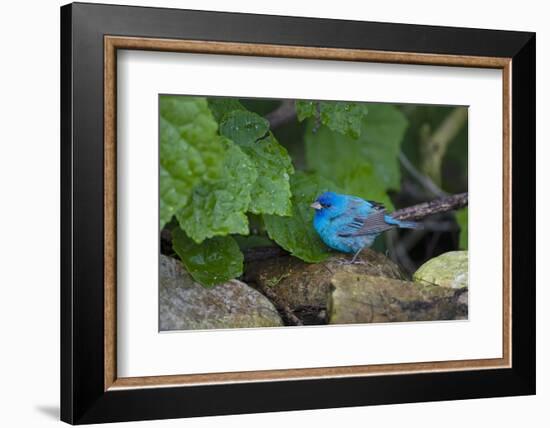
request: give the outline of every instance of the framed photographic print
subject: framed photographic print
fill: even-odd
[[[535,394],[534,169],[535,143],[535,35],[531,33],[75,3],[61,8],[62,193],[61,420],[75,424]]]

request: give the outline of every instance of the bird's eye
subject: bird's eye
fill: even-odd
[[[329,203],[326,203],[322,204],[322,207],[325,208],[330,208],[331,206],[331,204]]]

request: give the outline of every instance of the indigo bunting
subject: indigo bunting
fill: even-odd
[[[403,228],[417,228],[421,226],[417,223],[401,221],[394,219],[381,204],[371,201],[364,200],[356,196],[338,194],[333,192],[325,192],[319,196],[311,206],[315,211],[313,226],[326,245],[341,252],[354,254],[351,264],[363,249],[371,246],[378,235],[383,232],[396,227]]]

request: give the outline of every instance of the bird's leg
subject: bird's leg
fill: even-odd
[[[361,247],[355,254],[350,262],[350,264],[354,264],[356,259],[359,255],[363,249],[363,247]]]

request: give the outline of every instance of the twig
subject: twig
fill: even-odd
[[[321,126],[321,106],[320,102],[316,101],[315,104],[316,111],[315,112],[315,118],[314,125],[312,131],[315,135]]]
[[[458,107],[453,110],[443,121],[439,127],[435,130],[429,138],[421,139],[420,152],[422,161],[420,169],[436,183],[441,183],[441,165],[449,143],[455,138],[467,120],[468,114],[468,109],[464,107]]]
[[[426,200],[426,189],[420,187],[420,186],[417,182],[410,179],[406,179],[402,181],[400,194],[405,195],[415,201],[422,201]]]
[[[295,119],[296,115],[295,106],[294,100],[283,100],[279,107],[265,116],[269,123],[271,128],[276,128],[289,122]]]
[[[440,197],[446,196],[448,194],[441,189],[427,176],[419,172],[401,150],[399,154],[399,159],[402,165],[413,178],[417,180],[420,184],[434,195]]]
[[[257,284],[257,286],[261,292],[271,300],[279,310],[281,310],[291,325],[300,326],[304,325],[302,321],[295,315],[288,305],[284,304],[279,298],[277,294],[272,291],[269,287]]]
[[[398,210],[392,213],[392,217],[398,220],[411,220],[420,219],[431,215],[459,209],[468,205],[468,193],[462,193],[460,194],[452,195],[434,200]]]

